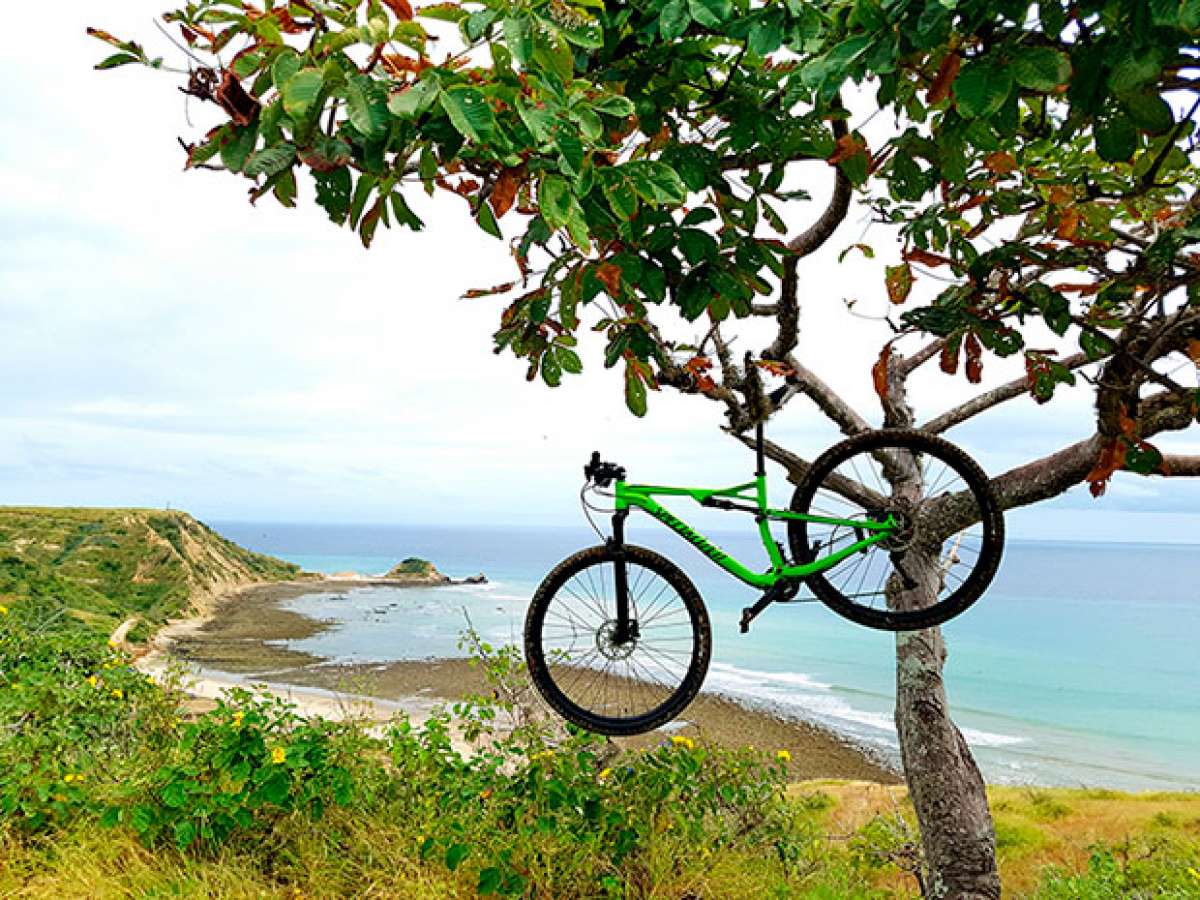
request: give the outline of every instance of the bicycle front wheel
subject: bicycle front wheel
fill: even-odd
[[[941,438],[913,430],[890,429],[857,435],[832,447],[815,461],[793,497],[792,510],[815,518],[788,522],[789,540],[794,557],[805,564],[820,560],[863,540],[873,533],[854,522],[884,522],[890,515],[900,526],[888,538],[855,552],[805,581],[818,599],[838,613],[859,624],[886,631],[914,630],[938,625],[963,612],[982,595],[997,571],[1004,542],[1004,517],[984,472],[966,453]],[[841,520],[838,525],[816,518]]]
[[[561,562],[538,587],[528,612],[525,627],[525,651],[531,679],[547,703],[569,721],[592,732],[621,737],[651,731],[678,715],[696,697],[707,671],[711,652],[711,633],[708,617],[698,590],[676,565],[646,548],[628,545],[623,548],[633,636],[617,643],[615,551],[605,545],[586,549]]]

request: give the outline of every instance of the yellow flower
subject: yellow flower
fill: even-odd
[[[118,688],[114,688],[111,692],[111,695],[118,700],[123,699],[124,695],[122,690]]]
[[[1192,877],[1198,881],[1200,881],[1200,871],[1195,868],[1188,867],[1187,871]]]
[[[600,772],[598,776],[600,780],[605,780],[611,776],[612,772],[612,768],[605,768]]]
[[[63,779],[65,783],[70,783],[75,780],[75,776],[72,774],[66,774]]]
[[[672,736],[671,741],[674,746],[678,747],[682,747],[689,750],[694,749],[695,745],[693,740],[687,737],[681,736]]]
[[[111,648],[115,648],[119,645],[116,641],[111,638],[107,641],[107,645]]]
[[[244,719],[244,713],[241,711],[236,711],[233,716],[233,722],[236,727],[240,727],[243,723]]]
[[[274,764],[283,764],[286,760],[286,750],[282,747],[275,747],[272,751],[271,759]]]
[[[7,616],[9,613],[9,609],[7,606],[0,604],[0,615]]]
[[[785,749],[781,749],[776,753],[777,759],[781,762],[786,763],[791,761],[791,755],[789,751]]]
[[[93,688],[97,687],[98,683],[98,678],[94,675],[90,675],[87,679],[87,683]]]
[[[552,758],[555,751],[547,749],[533,754],[530,757],[531,762],[535,762]]]

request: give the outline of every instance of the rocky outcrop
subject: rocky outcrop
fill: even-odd
[[[414,557],[410,557],[402,561],[392,568],[385,576],[388,580],[421,585],[442,585],[452,583],[450,578],[438,571],[436,567],[430,561]]]

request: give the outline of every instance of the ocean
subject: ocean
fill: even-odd
[[[1089,786],[1139,790],[1200,790],[1200,546],[1009,541],[998,577],[984,598],[945,628],[949,654],[946,677],[953,714],[990,783]],[[563,557],[598,540],[588,528],[458,528],[213,522],[218,531],[249,548],[286,559],[313,571],[381,574],[405,556],[422,556],[456,579],[484,572],[488,585],[424,589],[354,588],[338,596],[316,593],[291,601],[291,609],[336,623],[333,629],[291,645],[334,660],[363,662],[459,655],[458,639],[468,619],[489,641],[520,643],[525,607],[544,574]],[[629,539],[662,552],[682,567],[704,595],[714,630],[713,660],[705,688],[822,724],[895,759],[893,637],[846,622],[817,603],[771,607],[743,636],[736,627],[740,613],[756,596],[666,529],[634,527]],[[710,533],[728,552],[745,561],[766,559],[755,535]]]

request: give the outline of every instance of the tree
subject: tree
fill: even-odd
[[[798,358],[799,265],[837,234],[855,195],[903,246],[879,288],[894,305],[893,332],[871,372],[885,424],[940,433],[1026,393],[1047,404],[1060,386],[1083,378],[1095,392],[1095,430],[1076,443],[991,479],[1005,509],[1038,503],[1086,481],[1098,497],[1117,470],[1173,477],[1200,474],[1200,458],[1164,454],[1152,442],[1156,435],[1196,425],[1200,395],[1169,374],[1179,361],[1200,363],[1200,210],[1193,117],[1200,106],[1200,0],[647,0],[449,0],[413,10],[408,0],[267,0],[265,7],[238,0],[197,0],[166,14],[188,61],[186,94],[218,104],[228,119],[186,151],[189,168],[220,168],[251,180],[251,197],[297,203],[299,174],[311,176],[318,205],[370,246],[381,226],[423,227],[404,197],[414,189],[457,193],[483,231],[502,239],[498,221],[515,212],[522,232],[511,242],[518,278],[472,295],[506,295],[494,347],[527,361],[527,376],[553,387],[584,368],[575,335],[586,326],[604,335],[604,366],[622,366],[629,410],[644,416],[649,393],[666,387],[722,404],[734,436],[774,412],[758,387],[760,369],[789,385],[780,406],[804,396],[848,435],[870,428],[868,421]],[[897,723],[907,779],[920,823],[931,896],[998,897],[994,835],[980,774],[946,707],[941,633],[937,629],[897,636]],[[933,363],[978,385],[986,359],[1020,355],[1026,374],[920,422],[907,392],[912,373]],[[833,179],[830,202],[806,230],[789,235],[780,208],[809,198],[793,175]],[[891,130],[870,141],[843,99],[856,83]],[[93,30],[116,50],[99,69],[138,63],[166,69],[138,44]],[[771,331],[748,365],[732,351],[735,333],[754,334],[754,323]],[[771,444],[768,454],[798,482],[808,463],[789,449]],[[974,508],[951,497],[937,514],[962,526]],[[921,586],[888,603],[928,603]]]

